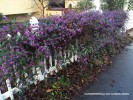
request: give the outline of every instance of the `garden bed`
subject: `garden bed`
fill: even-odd
[[[38,84],[36,85],[31,85],[29,89],[29,90],[26,91],[24,96],[26,96],[27,100],[67,100],[72,99],[73,96],[78,94],[81,93],[82,87],[83,87],[94,82],[97,78],[99,74],[100,73],[104,71],[112,64],[112,59],[117,56],[116,55],[120,53],[124,47],[132,41],[132,37],[130,37],[129,35],[121,39],[117,44],[116,43],[112,49],[112,52],[109,51],[107,46],[104,47],[100,49],[99,50],[93,57],[94,58],[90,59],[89,58],[88,65],[86,65],[83,63],[75,62],[68,66],[62,70],[60,70],[57,74],[53,75],[49,75],[47,79],[44,81],[38,82]],[[99,54],[99,58],[98,56]]]

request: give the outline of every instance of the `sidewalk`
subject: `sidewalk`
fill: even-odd
[[[113,62],[112,66],[107,69],[106,71],[99,75],[97,82],[96,82],[90,86],[86,87],[85,91],[83,91],[84,94],[83,94],[79,97],[75,98],[75,100],[133,100],[133,41],[131,44],[125,47],[125,48],[120,55],[117,56],[113,61]],[[102,94],[100,95],[84,95],[85,93],[104,93],[102,96]],[[120,94],[118,95],[111,94],[105,95],[105,93],[118,93]],[[120,95],[122,93],[127,93],[127,95]],[[133,36],[133,31],[129,33]]]

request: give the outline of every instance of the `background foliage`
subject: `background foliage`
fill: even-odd
[[[102,0],[101,3],[102,1],[101,6],[101,8],[104,10],[111,10],[109,11],[118,10],[124,10],[125,5],[128,5],[128,9],[131,10],[133,7],[133,0],[129,0],[129,2],[126,1],[128,0]]]
[[[93,0],[80,0],[82,1],[78,2],[77,7],[78,8],[81,10],[86,10],[90,9],[94,7],[93,2]]]

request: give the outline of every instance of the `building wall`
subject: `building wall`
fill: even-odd
[[[66,0],[65,5],[66,8],[69,8],[69,4],[72,4],[72,8],[75,8],[77,4],[80,0]]]
[[[31,13],[36,11],[37,10],[33,9],[32,4],[32,0],[0,0],[0,12],[4,14],[2,15],[9,15],[16,14]]]
[[[23,20],[26,17],[36,16],[37,18],[41,18],[42,16],[42,8],[40,3],[38,2],[35,3],[34,0],[0,0],[0,13],[1,13],[11,19],[14,17],[22,17]],[[61,15],[65,9],[61,10],[56,10],[48,9],[48,5],[47,7],[49,1],[47,0],[44,1],[44,6],[46,6],[45,10],[44,11],[44,16],[55,15]],[[72,4],[72,7],[76,7],[75,6],[79,0],[66,0],[65,3],[65,8],[69,8],[69,4]],[[39,0],[35,0],[37,1]]]

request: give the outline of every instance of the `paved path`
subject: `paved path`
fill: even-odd
[[[123,49],[122,54],[118,55],[113,61],[112,67],[108,68],[106,71],[99,75],[98,81],[93,84],[90,86],[86,87],[86,91],[85,89],[84,93],[119,93],[119,95],[110,94],[106,95],[105,94],[101,95],[94,96],[92,95],[84,95],[84,94],[79,97],[75,98],[77,100],[133,100],[133,43],[129,44],[131,45],[126,46],[124,50]],[[120,93],[129,93],[126,95],[120,95]],[[129,33],[132,34],[133,34],[133,32]]]

